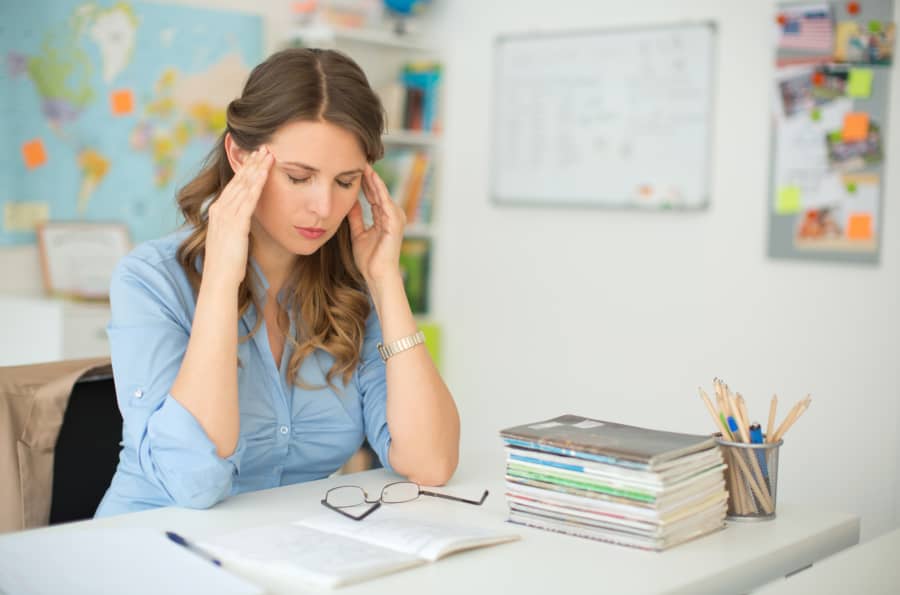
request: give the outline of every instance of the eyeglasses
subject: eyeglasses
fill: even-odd
[[[384,486],[378,499],[369,501],[368,495],[363,488],[355,485],[347,485],[335,487],[328,490],[321,502],[325,506],[347,517],[357,521],[362,520],[380,507],[382,503],[388,504],[408,502],[417,499],[420,495],[424,495],[447,499],[474,505],[481,505],[490,493],[486,489],[479,500],[473,500],[425,490],[413,482],[402,481],[388,484]],[[343,509],[362,505],[363,504],[371,504],[374,505],[358,517]]]

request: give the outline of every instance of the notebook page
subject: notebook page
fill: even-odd
[[[208,539],[202,542],[203,547],[221,557],[226,567],[252,579],[258,579],[267,584],[289,584],[297,581],[317,586],[332,587],[358,581],[423,563],[421,558],[339,535],[293,524],[286,523],[245,529]]]
[[[375,545],[385,547],[433,561],[445,555],[456,551],[518,539],[518,535],[511,532],[408,518],[383,507],[362,521],[354,521],[336,514],[323,514],[298,521],[294,524],[341,535]]]
[[[219,595],[261,595],[261,588],[227,572],[166,538],[161,531],[149,529],[117,528],[92,528],[62,532],[43,530],[0,537],[0,592],[33,595],[153,595],[194,595],[198,593],[215,593]]]

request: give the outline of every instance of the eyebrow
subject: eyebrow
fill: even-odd
[[[319,169],[309,165],[299,162],[290,162],[280,161],[276,160],[279,165],[284,166],[289,166],[302,168],[315,173],[319,173]],[[337,176],[343,176],[353,174],[360,174],[364,173],[363,169],[358,168],[356,169],[350,170],[338,173]]]

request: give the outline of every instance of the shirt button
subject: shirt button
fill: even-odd
[[[280,433],[283,435],[287,435],[289,431],[289,430],[288,426],[284,425],[282,425],[279,429]]]
[[[143,396],[143,390],[141,389],[136,389],[133,394],[134,397],[138,399],[142,398]]]

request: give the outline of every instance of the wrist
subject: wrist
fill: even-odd
[[[385,273],[372,277],[367,278],[366,282],[373,301],[380,302],[383,298],[399,291],[404,293],[403,278],[399,268],[395,268]]]

